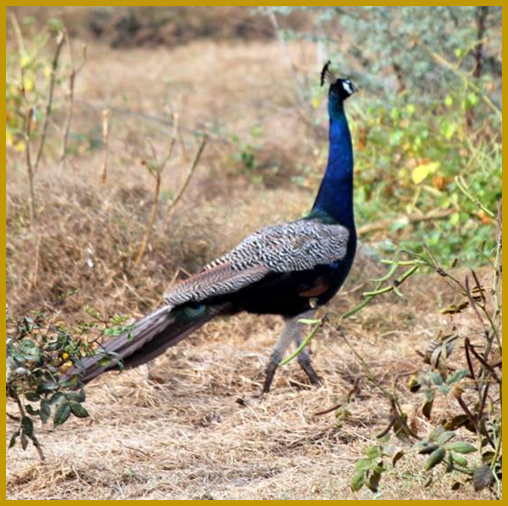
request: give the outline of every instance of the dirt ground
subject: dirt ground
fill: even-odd
[[[200,40],[176,47],[147,47],[118,51],[102,43],[89,43],[89,60],[77,82],[76,132],[93,138],[99,129],[102,108],[112,109],[109,180],[105,188],[97,180],[102,151],[87,150],[64,171],[57,163],[47,163],[39,175],[39,191],[44,195],[40,269],[36,288],[28,285],[33,268],[33,235],[22,232],[25,186],[22,164],[18,159],[8,167],[8,298],[13,314],[45,302],[58,308],[64,318],[74,319],[85,302],[105,311],[138,315],[154,307],[177,268],[191,270],[237,243],[241,237],[263,225],[300,216],[309,206],[319,180],[312,177],[303,185],[294,185],[291,178],[303,162],[321,165],[326,137],[315,147],[294,105],[294,90],[282,47],[273,39],[234,43]],[[405,461],[384,476],[380,494],[350,492],[349,481],[365,445],[387,426],[388,402],[365,379],[349,405],[350,417],[337,423],[333,414],[314,416],[337,403],[365,373],[334,326],[327,326],[312,345],[314,365],[324,380],[322,388],[312,388],[295,363],[279,371],[271,394],[258,398],[269,352],[283,326],[278,318],[242,315],[228,320],[215,321],[167,353],[148,368],[104,376],[89,386],[87,404],[91,418],[71,421],[54,431],[49,426],[38,429],[48,462],[40,465],[32,448],[24,453],[18,446],[7,453],[7,498],[12,500],[41,499],[431,499],[469,498],[466,491],[450,492],[451,479],[443,476],[427,488],[421,462]],[[345,324],[344,331],[382,383],[391,386],[398,375],[413,371],[422,359],[415,352],[423,349],[447,318],[438,314],[438,302],[447,300],[446,284],[433,276],[409,282],[405,290],[409,298],[385,298]],[[158,120],[167,104],[178,104],[188,152],[170,164],[162,189],[174,193],[197,143],[191,132],[196,129],[213,132],[202,163],[181,205],[168,222],[160,217],[142,266],[133,273],[130,261],[137,248],[150,207],[152,180],[138,162],[147,150],[146,137],[150,137],[157,151],[164,151],[171,127]],[[224,142],[212,135],[226,124],[228,139],[234,134],[246,139],[261,124],[264,140],[260,164],[276,155],[277,171],[268,167],[262,183],[253,184],[250,174],[241,172],[234,160],[235,141]],[[363,253],[343,293],[325,311],[333,321],[358,300],[366,281],[381,268]],[[421,399],[408,392],[401,379],[399,392],[415,424],[423,434],[430,425],[421,414]],[[313,76],[319,56],[314,47],[302,45],[291,47],[304,75]],[[80,288],[75,302],[54,302],[59,291]],[[96,266],[87,272],[88,259]],[[14,423],[7,421],[8,436]],[[444,413],[437,405],[434,416]]]

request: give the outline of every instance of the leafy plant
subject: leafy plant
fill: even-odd
[[[402,265],[408,264],[430,269],[442,276],[455,292],[457,300],[440,311],[451,318],[467,310],[474,314],[481,329],[480,340],[472,329],[456,333],[454,325],[442,329],[430,343],[422,356],[424,365],[418,375],[410,378],[407,387],[413,394],[424,397],[420,409],[425,418],[436,426],[424,439],[415,427],[407,424],[407,415],[399,403],[396,388],[391,393],[370,374],[368,366],[355,348],[345,340],[364,368],[366,378],[377,386],[390,403],[390,418],[388,426],[377,438],[377,443],[366,448],[364,457],[357,462],[350,486],[356,492],[364,486],[377,493],[383,472],[388,468],[387,457],[391,458],[393,467],[405,455],[424,456],[423,469],[429,475],[428,486],[434,478],[433,470],[439,466],[447,473],[466,476],[466,482],[472,482],[476,491],[495,486],[497,497],[501,497],[502,451],[502,425],[501,402],[502,397],[501,358],[501,302],[500,298],[501,280],[501,212],[499,207],[497,234],[490,289],[485,288],[475,270],[462,282],[451,272],[440,266],[430,252],[425,256],[416,255],[415,260],[403,261]],[[451,408],[456,407],[452,415],[436,423],[432,415],[434,403],[438,395]],[[394,289],[396,282],[384,287],[379,287],[366,296],[378,296]],[[397,259],[383,281],[387,282],[394,277],[401,261]],[[401,448],[389,444],[391,433],[405,445]],[[463,343],[463,351],[457,356],[457,343]],[[464,483],[457,480],[453,485],[454,490]],[[348,313],[355,313],[364,306],[361,305]]]
[[[39,420],[44,424],[52,420],[54,428],[61,425],[72,416],[83,418],[89,416],[87,410],[83,405],[86,399],[85,391],[77,376],[65,374],[84,357],[93,355],[100,349],[100,340],[105,337],[117,335],[130,330],[131,325],[126,325],[126,318],[117,314],[105,319],[94,308],[84,307],[91,320],[78,322],[75,326],[71,327],[57,321],[55,315],[39,312],[17,319],[7,318],[8,335],[7,339],[6,390],[7,396],[16,402],[19,416],[7,414],[20,424],[11,436],[9,447],[14,447],[19,440],[23,449],[27,448],[29,441],[33,443],[41,459],[44,460],[42,448],[36,434],[35,421]],[[117,357],[107,356],[103,359],[107,361]]]

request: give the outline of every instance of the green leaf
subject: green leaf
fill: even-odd
[[[457,382],[461,380],[469,375],[469,371],[467,370],[458,370],[453,373],[447,377],[446,382],[448,384],[452,384]]]
[[[72,412],[76,417],[83,418],[90,416],[88,412],[79,402],[69,401],[69,405]]]
[[[53,405],[65,398],[64,394],[61,392],[55,392],[51,397],[49,401],[50,404]]]
[[[473,106],[477,105],[479,102],[479,97],[474,92],[470,92],[469,94],[468,92],[467,99],[468,105]]]
[[[43,399],[40,404],[40,417],[42,422],[45,423],[48,421],[51,415],[51,409],[49,401],[45,399]]]
[[[33,434],[33,423],[31,418],[27,416],[24,416],[22,420],[22,424],[23,434],[27,436],[27,437],[31,437]]]
[[[26,392],[25,395],[26,399],[31,402],[35,402],[39,401],[40,397],[36,392]]]
[[[54,18],[52,18],[47,21],[48,28],[53,31],[58,32],[59,32],[63,31],[64,27],[63,23],[58,19]]]
[[[436,444],[440,446],[445,444],[449,441],[454,437],[457,435],[454,431],[445,431],[437,437],[436,442]]]
[[[9,442],[9,448],[11,448],[15,446],[17,438],[20,434],[20,430],[16,430],[12,435]]]
[[[377,445],[370,445],[366,448],[365,453],[365,455],[370,459],[375,459],[379,457],[381,457],[382,453],[381,447]]]
[[[54,391],[58,389],[58,385],[56,382],[52,381],[47,381],[42,383],[41,382],[38,386],[37,391],[38,394],[48,393]]]
[[[455,442],[448,445],[447,444],[447,449],[462,454],[467,454],[472,453],[476,451],[475,447],[469,443],[465,442]]]
[[[371,459],[365,458],[363,458],[358,460],[355,464],[355,470],[363,472],[369,470],[373,467],[375,466],[375,462]]]
[[[34,416],[38,416],[39,414],[39,410],[34,409],[31,405],[27,404],[26,406],[26,410],[28,414]]]
[[[110,364],[111,362],[111,358],[109,356],[105,356],[99,360],[99,365],[102,366],[106,366]]]
[[[357,492],[358,491],[362,488],[365,483],[365,473],[360,471],[357,471],[353,476],[350,483],[351,488],[353,492]]]
[[[450,216],[449,221],[451,225],[456,226],[459,224],[460,220],[460,213],[456,212]]]
[[[26,450],[28,446],[28,440],[27,436],[23,433],[21,435],[21,445],[23,450]]]
[[[55,427],[60,425],[64,423],[69,417],[71,413],[71,409],[68,402],[62,402],[58,407],[56,410],[55,415],[54,413],[53,423]]]
[[[438,448],[430,454],[425,463],[424,467],[426,471],[429,471],[441,462],[442,462],[446,455],[446,451],[442,448]]]
[[[450,454],[453,461],[459,465],[465,467],[467,467],[468,462],[466,458],[461,455],[456,454],[458,453],[452,452]]]
[[[430,375],[430,377],[434,384],[438,386],[443,384],[443,379],[440,373],[436,372],[431,372]]]
[[[430,444],[426,442],[423,442],[419,451],[419,455],[420,454],[424,455],[433,453],[433,452],[439,448],[439,446],[434,444]]]
[[[85,389],[84,391],[83,387],[79,392],[66,392],[65,397],[70,401],[80,402],[84,402],[86,399]]]

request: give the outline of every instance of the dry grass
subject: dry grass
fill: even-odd
[[[272,41],[230,45],[203,41],[170,50],[163,48],[115,52],[101,44],[89,47],[90,60],[77,83],[78,110],[75,131],[90,140],[96,134],[103,106],[112,107],[108,185],[99,184],[100,150],[86,150],[87,139],[75,141],[83,153],[71,159],[71,166],[65,170],[47,160],[37,181],[40,221],[36,230],[27,230],[26,188],[22,160],[10,153],[7,192],[7,287],[10,312],[17,314],[33,307],[52,306],[62,311],[62,318],[77,319],[85,302],[107,312],[141,314],[154,306],[177,268],[191,271],[235,244],[247,233],[265,224],[296,217],[309,207],[317,181],[310,180],[310,189],[296,188],[288,178],[301,164],[312,163],[321,156],[294,108],[291,84],[280,47]],[[372,498],[366,491],[354,496],[349,489],[350,473],[366,442],[386,426],[387,404],[373,386],[363,381],[360,394],[350,404],[351,417],[336,428],[333,414],[317,417],[312,414],[333,405],[364,373],[336,332],[326,329],[313,345],[315,366],[326,382],[322,389],[309,388],[302,372],[293,363],[278,374],[271,395],[257,399],[269,351],[282,327],[277,318],[243,315],[213,322],[148,368],[104,377],[88,388],[91,419],[71,421],[56,431],[43,427],[39,432],[49,463],[40,466],[33,451],[10,450],[7,463],[7,498],[12,499],[323,499]],[[151,181],[138,162],[146,153],[146,137],[163,153],[170,129],[167,125],[122,111],[159,116],[166,104],[182,104],[182,123],[188,158],[197,142],[189,131],[227,125],[228,131],[246,138],[253,127],[263,125],[266,142],[260,156],[278,153],[281,177],[267,178],[268,184],[252,184],[251,177],[233,161],[234,144],[213,139],[187,195],[169,222],[163,219],[170,203],[162,201],[149,249],[137,270],[133,264],[150,210]],[[420,359],[414,350],[423,349],[440,324],[435,317],[436,300],[448,297],[441,280],[431,277],[408,284],[408,300],[386,298],[346,324],[345,330],[382,384],[391,385],[398,373],[413,370]],[[427,489],[417,463],[407,462],[387,475],[382,488],[384,498],[449,499],[451,482],[446,478]],[[345,292],[327,310],[335,316],[358,300],[361,284],[379,268],[368,258],[360,257]],[[163,192],[174,193],[183,177],[183,154],[172,162],[164,178]],[[402,401],[410,405],[414,421],[424,432],[428,424],[418,412],[416,399],[401,388]],[[303,69],[313,66],[314,48],[294,47]],[[41,236],[36,287],[31,285],[34,273],[34,249],[37,236]],[[79,294],[62,302],[60,294],[79,288]],[[466,498],[466,492],[456,492],[456,498]]]
[[[142,369],[105,377],[90,386],[87,404],[92,416],[89,420],[72,421],[55,431],[43,428],[40,432],[49,461],[46,465],[36,464],[34,451],[11,450],[8,463],[7,487],[9,499],[74,499],[85,496],[90,499],[175,499],[179,498],[250,499],[316,499],[371,498],[370,493],[363,492],[355,497],[349,490],[349,481],[356,459],[360,457],[365,444],[387,424],[388,404],[374,387],[363,381],[360,393],[349,405],[351,416],[336,428],[333,414],[317,417],[312,414],[335,404],[364,373],[336,332],[327,330],[313,345],[315,366],[326,382],[320,389],[310,388],[297,365],[291,365],[279,372],[271,394],[261,399],[257,398],[269,350],[282,326],[278,319],[245,316],[214,322],[184,343],[170,351],[146,372]],[[371,306],[360,320],[346,325],[346,332],[368,362],[372,371],[384,385],[391,385],[397,374],[414,369],[420,361],[414,350],[422,349],[438,324],[426,315],[436,293],[428,293],[420,298],[420,309],[416,314],[410,306],[392,302]],[[382,498],[449,499],[450,480],[446,477],[428,489],[421,487],[426,479],[416,462],[404,462],[384,479]],[[402,388],[399,393],[414,422],[424,434],[429,426],[418,409],[420,401]],[[436,407],[436,420],[444,414],[442,407]],[[416,282],[409,291],[416,296],[419,292]],[[362,328],[363,322],[370,322],[368,332]]]

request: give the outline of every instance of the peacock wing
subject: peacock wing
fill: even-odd
[[[349,236],[348,230],[340,225],[328,225],[315,220],[300,220],[293,222],[266,227],[248,237],[229,253],[206,266],[203,271],[177,284],[166,293],[165,299],[168,304],[173,307],[190,302],[200,302],[212,297],[233,293],[263,279],[269,273],[288,273],[294,271],[310,270],[319,265],[327,265],[345,258]]]
[[[300,220],[294,222],[276,225],[267,227],[245,239],[240,245],[229,253],[223,260],[230,262],[235,269],[245,269],[259,265],[265,267],[271,272],[287,272],[309,270],[319,265],[327,265],[340,260],[346,256],[349,237],[348,229],[340,225],[329,225],[316,220]]]
[[[167,291],[164,297],[166,303],[172,307],[178,306],[190,302],[200,302],[209,298],[236,292],[242,288],[262,279],[268,274],[269,270],[261,266],[257,266],[250,268],[239,270],[234,269],[231,264],[226,262],[212,268],[208,268],[179,283]]]

